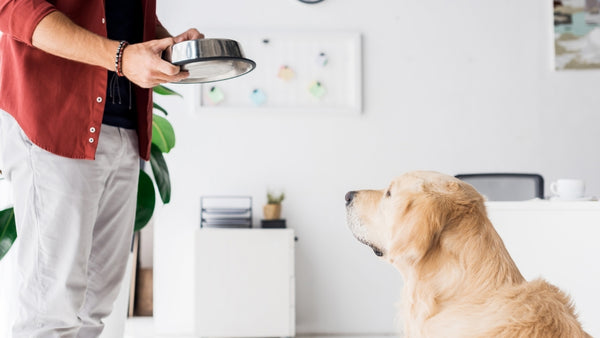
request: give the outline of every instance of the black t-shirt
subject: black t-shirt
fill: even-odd
[[[108,71],[108,76],[107,93],[105,103],[105,109],[103,119],[103,124],[130,129],[135,129],[137,125],[137,114],[134,90],[133,89],[134,85],[124,77],[118,77],[114,71]],[[138,0],[105,0],[105,6],[107,30],[108,38],[114,40],[125,40],[131,44],[142,42],[143,38],[143,18],[142,1]]]

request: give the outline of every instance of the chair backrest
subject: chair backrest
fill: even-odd
[[[544,181],[542,176],[538,174],[510,173],[474,173],[470,174],[459,174],[454,176],[470,184],[490,201],[519,201],[537,198],[544,198]]]

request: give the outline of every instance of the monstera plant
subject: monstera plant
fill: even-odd
[[[150,159],[150,163],[154,180],[141,168],[139,176],[136,213],[134,228],[136,232],[146,226],[153,215],[156,203],[155,184],[162,202],[167,205],[170,201],[171,189],[170,178],[168,168],[163,154],[169,152],[175,145],[175,136],[173,128],[167,119],[157,114],[153,114],[152,131],[152,139]],[[17,237],[16,229],[16,225],[13,208],[8,208],[0,212],[0,261],[9,250]],[[153,88],[154,93],[161,95],[176,95],[181,97],[180,94],[166,87],[160,85]],[[162,107],[154,102],[153,105],[154,109],[161,112],[166,116],[168,115],[167,111]]]
[[[175,136],[173,128],[169,121],[160,115],[154,114],[152,128],[152,139],[150,159],[150,164],[154,178],[154,182],[144,170],[140,170],[140,174],[138,186],[137,204],[135,224],[135,232],[141,229],[148,223],[152,216],[154,211],[156,201],[154,183],[155,182],[161,199],[164,204],[170,203],[171,190],[170,177],[167,165],[163,155],[164,153],[168,153],[175,145]],[[154,93],[161,95],[176,95],[181,97],[180,94],[166,87],[160,85],[154,88]],[[168,115],[167,111],[155,102],[153,103],[154,109],[161,112],[166,116]]]
[[[17,236],[14,216],[14,212],[13,208],[10,208],[0,211],[0,261],[11,247]]]

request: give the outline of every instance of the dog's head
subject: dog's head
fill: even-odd
[[[371,247],[376,255],[393,262],[403,261],[410,264],[420,260],[441,245],[444,235],[450,228],[460,226],[460,220],[474,214],[485,214],[482,196],[470,185],[450,176],[434,172],[418,171],[405,174],[392,181],[385,190],[371,190],[351,191],[346,194],[347,218],[350,229],[359,241]]]

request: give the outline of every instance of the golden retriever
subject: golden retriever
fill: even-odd
[[[345,195],[348,224],[355,237],[361,242],[371,247],[375,253],[395,266],[403,276],[402,311],[405,337],[528,337],[590,337],[581,327],[569,297],[556,287],[540,279],[528,282],[522,276],[487,216],[483,198],[472,186],[453,177],[435,172],[418,171],[405,174],[395,180],[385,190],[371,190],[351,191]]]

